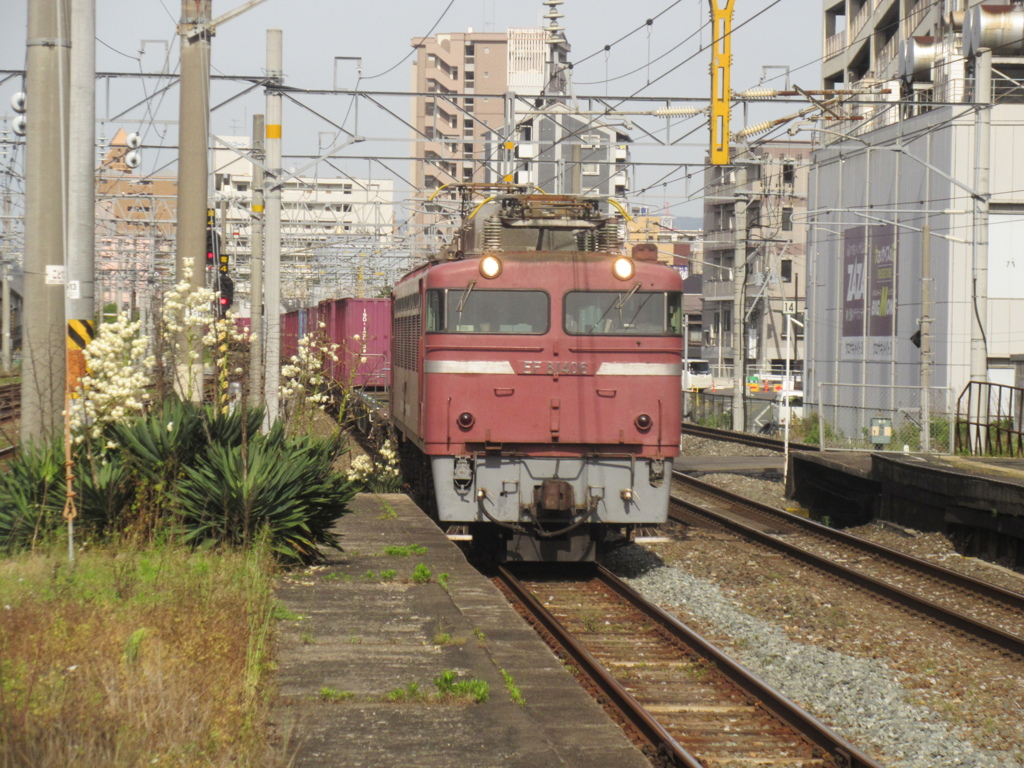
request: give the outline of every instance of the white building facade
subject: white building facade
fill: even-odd
[[[824,146],[814,154],[807,222],[809,249],[807,398],[838,417],[835,428],[853,440],[870,427],[871,419],[881,414],[910,434],[923,423],[955,413],[957,399],[971,380],[1012,384],[1011,355],[1024,352],[1024,324],[1015,319],[1024,308],[1024,259],[1017,253],[1024,234],[1024,157],[1015,151],[1015,141],[1024,137],[1024,105],[1021,96],[1024,48],[999,32],[1007,23],[1024,29],[1024,10],[1019,6],[998,6],[994,14],[974,3],[888,0],[878,3],[826,3],[824,86],[872,88],[875,94],[857,98],[847,114],[863,119],[828,123],[818,132]],[[992,49],[992,89],[983,87],[988,75],[982,48]],[[851,20],[847,28],[835,31],[838,17]]]

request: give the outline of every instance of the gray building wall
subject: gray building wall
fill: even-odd
[[[931,386],[945,388],[956,398],[970,379],[971,317],[974,307],[973,277],[973,200],[967,189],[975,186],[975,134],[973,110],[960,106],[941,107],[817,151],[811,179],[809,229],[808,341],[809,345],[808,400],[817,402],[820,384],[868,385],[856,395],[865,409],[889,400],[916,409],[917,395],[892,388],[921,386],[922,353],[911,340],[922,319],[922,225],[931,226]],[[1024,237],[1024,154],[1013,148],[1024,106],[1003,103],[992,108],[991,207],[989,238],[988,311],[984,320],[991,381],[1010,376],[1010,354],[1024,350],[1024,323],[1013,321],[1024,307],[1024,259],[1015,254]],[[886,285],[885,260],[876,253],[891,239],[894,246],[892,285]],[[858,232],[867,235],[867,259],[858,258],[854,238]],[[843,396],[847,401],[855,395],[852,387]],[[854,328],[860,303],[860,329]]]

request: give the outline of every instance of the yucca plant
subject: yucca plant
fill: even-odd
[[[60,524],[66,495],[65,469],[62,444],[56,441],[35,443],[23,446],[0,475],[0,547],[9,551],[23,547],[38,539],[41,535]]]
[[[244,458],[241,445],[210,444],[201,461],[184,468],[184,475],[176,486],[175,496],[184,533],[183,539],[195,545],[246,545],[258,531],[267,530],[271,549],[284,560],[309,562],[318,558],[318,546],[338,548],[337,538],[329,528],[343,514],[354,492],[347,480],[331,467],[341,448],[340,438],[314,440],[307,437],[289,438],[278,428],[266,436],[255,436],[248,443]]]

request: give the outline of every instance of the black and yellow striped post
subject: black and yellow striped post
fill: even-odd
[[[77,397],[76,391],[82,378],[86,375],[87,370],[84,352],[85,347],[94,339],[96,331],[94,320],[71,319],[67,323],[67,338],[66,342],[67,356],[67,391],[73,397]]]

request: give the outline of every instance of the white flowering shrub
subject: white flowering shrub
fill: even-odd
[[[75,398],[71,399],[70,412],[72,429],[76,434],[75,441],[80,444],[84,441],[87,429],[91,437],[98,438],[106,425],[141,413],[144,406],[146,391],[151,384],[155,358],[149,353],[149,340],[140,337],[140,323],[131,321],[122,313],[113,322],[101,324],[97,336],[84,350],[88,373],[81,380]]]
[[[175,388],[185,399],[194,400],[201,391],[202,383],[203,343],[209,349],[213,349],[215,340],[209,337],[209,330],[217,325],[217,317],[214,307],[216,295],[212,290],[191,286],[191,265],[186,263],[183,279],[164,294],[160,314],[160,331],[164,338],[171,340],[177,361],[187,361],[187,365],[179,365],[175,372],[176,379]]]
[[[281,368],[281,385],[280,394],[282,409],[293,424],[305,428],[311,428],[318,411],[324,412],[333,407],[339,407],[343,413],[349,389],[343,386],[339,403],[337,392],[324,372],[327,366],[338,362],[339,345],[329,341],[321,332],[304,335],[298,342],[298,353],[292,356]],[[324,328],[326,324],[320,323],[320,329]]]
[[[398,456],[390,439],[386,439],[380,447],[374,453],[361,455],[353,459],[347,474],[349,480],[364,491],[380,493],[398,492],[401,488],[402,482]]]

